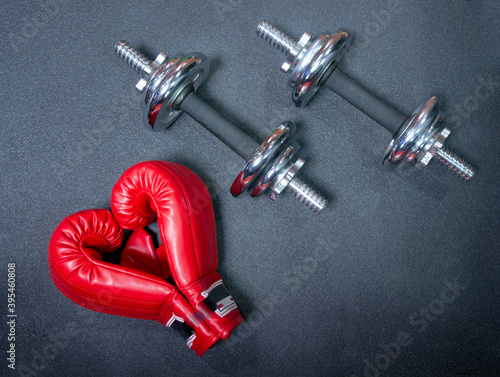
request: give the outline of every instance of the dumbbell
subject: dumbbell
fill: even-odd
[[[468,182],[475,176],[475,169],[458,156],[444,148],[443,144],[450,133],[450,129],[441,126],[443,118],[439,108],[438,99],[434,96],[418,109],[410,116],[406,116],[382,100],[341,71],[337,65],[351,43],[351,38],[346,31],[341,29],[332,35],[326,34],[316,38],[312,34],[304,33],[298,42],[296,41],[266,21],[262,21],[257,28],[258,35],[286,54],[287,58],[280,68],[286,73],[290,73],[289,84],[293,89],[292,98],[298,108],[307,105],[321,87],[326,86],[384,127],[394,135],[384,155],[383,164],[387,166],[403,165],[413,165],[419,167],[425,167],[435,157]]]
[[[290,140],[295,128],[292,122],[283,122],[261,145],[234,125],[205,102],[195,93],[205,78],[209,69],[209,61],[202,53],[195,53],[168,58],[166,54],[161,53],[152,62],[125,42],[121,41],[115,45],[115,53],[142,75],[136,87],[142,94],[143,122],[148,129],[155,131],[161,131],[172,125],[183,112],[188,114],[246,161],[245,165],[231,186],[231,193],[236,196],[248,191],[252,197],[259,196],[269,189],[271,198],[274,202],[283,191],[288,191],[316,213],[321,213],[327,205],[327,201],[296,176],[304,164],[304,160],[295,156],[299,146]]]

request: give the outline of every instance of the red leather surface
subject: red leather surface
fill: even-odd
[[[217,268],[218,264],[214,214],[212,204],[208,190],[200,178],[190,170],[179,164],[156,161],[147,161],[135,165],[125,171],[113,188],[111,200],[111,205],[114,216],[123,228],[130,229],[138,229],[147,226],[158,217],[158,223],[162,237],[162,244],[167,249],[169,265],[177,285],[180,289],[194,281],[198,280]]]
[[[231,330],[244,320],[237,308],[222,318],[214,314],[203,302],[204,297],[200,294],[221,277],[216,271],[218,260],[214,213],[211,199],[207,188],[201,179],[189,169],[176,163],[161,161],[146,161],[133,166],[124,173],[115,185],[112,192],[111,203],[113,214],[122,227],[129,229],[139,229],[151,223],[157,218],[163,247],[172,275],[178,287],[211,328],[223,339],[229,337]]]
[[[121,254],[120,265],[134,268],[151,273],[165,280],[169,278],[170,272],[167,262],[164,257],[164,253],[159,252],[155,249],[152,237],[145,229],[140,229],[132,232]]]
[[[190,305],[172,285],[154,274],[130,267],[117,265],[103,261],[102,255],[116,250],[122,244],[123,230],[108,210],[98,209],[78,212],[64,219],[54,232],[49,243],[49,266],[52,279],[61,292],[80,305],[93,310],[122,316],[154,320],[158,321],[164,325],[174,314],[182,318],[189,327],[195,331],[196,336],[192,348],[200,355],[219,339],[196,314]],[[126,259],[131,260],[133,251],[129,249]]]

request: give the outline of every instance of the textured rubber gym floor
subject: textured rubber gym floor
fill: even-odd
[[[2,78],[0,154],[1,158],[0,275],[2,325],[0,329],[0,375],[88,376],[500,376],[499,295],[500,50],[499,1],[273,1],[244,1],[240,0],[143,2],[42,0],[38,2],[6,2],[2,5],[0,70]],[[246,319],[228,341],[220,341],[202,357],[197,357],[176,333],[158,323],[103,314],[81,308],[62,295],[50,280],[46,249],[53,230],[68,215],[87,208],[109,208],[110,191],[118,178],[131,164],[150,159],[172,160],[186,165],[205,180],[214,199],[220,252],[220,272]],[[272,203],[267,197],[233,199],[228,189],[244,162],[186,115],[162,134],[147,131],[142,125],[139,97],[134,88],[138,75],[112,53],[114,44],[123,38],[150,55],[200,51],[210,57],[213,67],[198,94],[259,141],[286,119],[296,123],[302,158],[308,160],[301,175],[330,199],[330,207],[317,217],[289,194]],[[284,57],[256,36],[255,27],[264,18],[298,39],[305,30],[316,34],[344,27],[354,35],[353,45],[338,66],[403,112],[410,113],[434,94],[439,95],[452,132],[446,145],[479,169],[475,180],[466,184],[434,160],[427,169],[385,172],[378,166],[391,134],[330,91],[323,89],[306,109],[294,107],[286,76],[279,69]],[[16,372],[7,367],[7,263],[16,265]]]

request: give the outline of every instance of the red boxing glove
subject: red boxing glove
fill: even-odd
[[[101,254],[113,252],[122,244],[123,230],[107,209],[79,211],[63,220],[53,233],[49,246],[49,266],[52,279],[61,292],[79,305],[96,311],[129,317],[154,320],[180,331],[186,338],[187,344],[200,356],[219,339],[197,315],[191,306],[175,287],[151,273],[142,271],[135,267],[128,267],[133,259],[133,246],[138,247],[140,236],[129,242],[131,248],[126,252],[124,267],[103,261]],[[145,258],[139,257],[137,266],[144,262]]]
[[[189,169],[176,163],[161,161],[146,161],[133,166],[126,171],[114,186],[111,199],[111,205],[114,216],[121,226],[127,229],[140,229],[150,224],[157,218],[162,242],[171,272],[178,288],[186,297],[197,312],[220,338],[227,339],[232,331],[243,319],[234,300],[222,283],[222,278],[216,271],[218,260],[214,213],[211,199],[207,188],[200,178]]]
[[[168,261],[166,261],[165,254],[160,251],[162,249],[161,245],[156,251],[155,249],[152,237],[145,229],[140,229],[132,232],[121,254],[120,265],[134,268],[151,273],[165,280],[169,278],[171,274],[168,265]]]

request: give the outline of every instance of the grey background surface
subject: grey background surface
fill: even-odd
[[[240,0],[143,2],[43,0],[38,2],[3,2],[0,54],[1,90],[0,186],[1,314],[6,312],[7,263],[17,264],[16,373],[7,368],[6,316],[2,314],[0,375],[77,376],[177,375],[182,376],[322,376],[499,376],[499,226],[500,8],[499,1],[291,1],[245,1]],[[176,333],[153,322],[107,315],[83,309],[64,297],[52,283],[47,266],[47,246],[53,230],[66,216],[87,208],[109,208],[110,191],[122,172],[135,163],[150,159],[164,159],[185,164],[205,180],[214,199],[220,250],[220,272],[246,319],[229,340],[219,342],[202,357],[197,357]],[[135,83],[139,76],[113,55],[113,45],[123,38],[150,55],[201,51],[213,61],[209,77],[198,94],[259,141],[284,120],[295,121],[302,157],[308,161],[301,175],[331,200],[329,208],[318,218],[287,194],[274,204],[267,197],[234,199],[228,189],[242,166],[242,160],[184,114],[169,130],[158,134],[143,129]],[[476,179],[467,185],[434,161],[425,171],[383,172],[377,167],[391,134],[325,88],[306,109],[294,108],[286,77],[279,69],[283,57],[255,35],[255,27],[264,18],[297,38],[306,30],[316,34],[344,27],[354,34],[354,42],[339,67],[407,114],[434,94],[440,95],[452,133],[446,144],[479,169]]]

